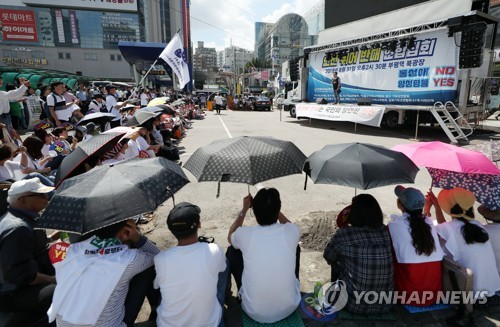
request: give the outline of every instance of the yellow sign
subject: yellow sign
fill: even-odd
[[[0,60],[3,63],[11,65],[20,66],[29,66],[44,65],[48,65],[48,60],[46,59],[32,59],[18,58],[6,57],[2,57]]]

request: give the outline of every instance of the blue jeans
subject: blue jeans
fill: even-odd
[[[219,273],[217,287],[217,298],[219,302],[222,307],[222,310],[224,310],[224,307],[226,292],[229,280],[231,278],[229,266],[229,263],[226,259],[226,269],[222,272]],[[223,314],[219,327],[224,327],[224,314]]]
[[[338,89],[334,89],[334,94],[336,102],[336,103],[340,103],[340,93]]]

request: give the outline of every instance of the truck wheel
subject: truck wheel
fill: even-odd
[[[295,106],[290,106],[290,115],[292,118],[296,118],[296,111]]]
[[[390,128],[395,128],[398,126],[398,122],[399,114],[396,112],[389,112],[384,115],[382,122],[385,127]]]

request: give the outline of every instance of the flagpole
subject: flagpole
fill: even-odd
[[[142,77],[140,81],[136,87],[142,84],[142,83],[152,69],[157,62],[158,61],[158,57],[150,67],[143,77]]]

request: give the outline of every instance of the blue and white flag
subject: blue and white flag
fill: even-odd
[[[189,70],[187,62],[187,56],[186,52],[183,47],[180,37],[177,32],[159,56],[162,59],[171,67],[173,72],[175,73],[179,80],[181,90],[190,80]]]

